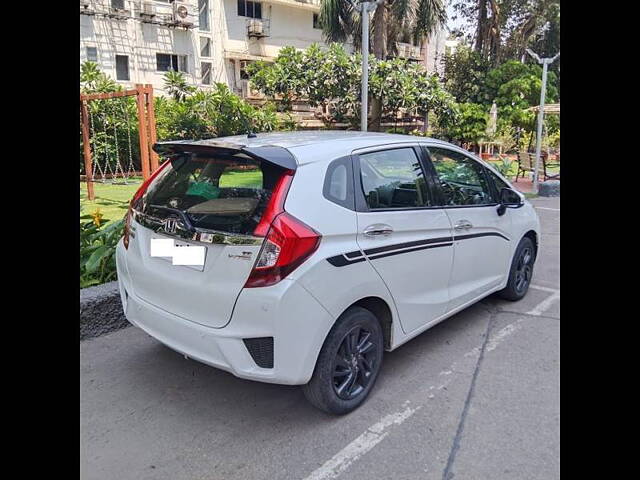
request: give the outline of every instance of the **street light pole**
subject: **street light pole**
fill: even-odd
[[[360,2],[357,6],[352,0],[348,0],[354,9],[360,12],[361,16],[362,31],[361,35],[362,55],[362,68],[361,91],[361,131],[366,132],[368,127],[368,65],[369,43],[369,13],[375,10],[384,0],[378,0],[374,2],[370,1],[366,1]]]
[[[368,65],[369,43],[369,8],[370,2],[363,2],[360,4],[361,8],[361,15],[362,33],[361,37],[362,41],[362,67],[361,90],[361,131],[366,132],[368,127]]]
[[[542,133],[544,114],[544,109],[546,93],[547,74],[548,66],[558,58],[561,52],[558,52],[554,57],[546,58],[541,58],[529,48],[525,51],[543,66],[541,92],[538,115],[537,122],[536,151],[533,184],[533,193],[537,194],[539,182],[538,174],[540,161]]]

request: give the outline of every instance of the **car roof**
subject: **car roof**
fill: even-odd
[[[448,143],[437,139],[407,135],[371,132],[336,130],[310,130],[308,131],[274,132],[259,133],[252,137],[245,135],[239,135],[200,140],[187,140],[171,142],[161,142],[166,145],[173,144],[190,145],[202,147],[226,147],[245,150],[261,149],[263,147],[279,147],[289,150],[295,157],[299,165],[333,158],[337,155],[346,155],[357,149],[399,143],[419,143],[428,142],[448,145]]]

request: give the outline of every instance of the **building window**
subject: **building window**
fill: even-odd
[[[198,0],[199,16],[199,24],[198,28],[202,31],[209,31],[209,0]]]
[[[157,61],[157,71],[176,71],[187,72],[187,55],[177,55],[157,53],[156,55]]]
[[[211,83],[212,69],[212,64],[209,62],[201,62],[201,83],[205,85],[210,85]]]
[[[315,13],[313,15],[313,28],[316,29],[322,29],[321,24],[320,26],[319,15]]]
[[[111,0],[111,7],[114,9],[120,10],[124,10],[125,8],[125,1],[123,0]]]
[[[95,62],[96,63],[98,62],[97,49],[96,47],[86,47],[86,53],[87,61]]]
[[[211,39],[207,37],[200,37],[200,56],[203,57],[211,57]]]
[[[250,77],[247,71],[246,72],[246,67],[253,61],[241,60],[240,63],[240,78],[243,80],[248,80]]]
[[[129,71],[129,61],[128,56],[122,55],[116,55],[116,79],[119,80],[126,80],[126,81],[130,80]]]
[[[261,3],[249,0],[238,0],[238,15],[241,16],[259,19],[262,19]]]

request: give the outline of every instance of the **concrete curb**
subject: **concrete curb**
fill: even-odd
[[[123,313],[117,281],[116,281],[92,287],[85,288],[80,290],[80,340],[83,340],[100,336],[126,327],[130,325]]]

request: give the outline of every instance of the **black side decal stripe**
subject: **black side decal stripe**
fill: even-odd
[[[360,258],[352,260],[347,259],[343,254],[332,257],[326,259],[332,265],[337,267],[341,267],[365,261],[365,257]]]
[[[364,251],[365,254],[369,255],[373,255],[378,253],[412,247],[444,242],[450,242],[454,239],[451,237],[442,237],[438,238],[433,238],[402,243],[373,248]]]
[[[484,233],[471,234],[456,236],[454,237],[454,241],[463,240],[467,239],[483,237],[492,236],[496,236],[502,238],[507,241],[511,240],[507,237],[499,233],[495,232],[486,232]]]
[[[453,237],[442,237],[408,242],[373,248],[364,251],[370,260],[422,250],[433,248],[452,246],[454,241],[464,240],[481,237],[494,236],[510,241],[508,237],[496,232],[486,232],[474,234],[460,235]],[[327,258],[327,260],[332,266],[341,267],[365,261],[366,257],[362,256],[363,252],[358,250]]]
[[[372,260],[386,257],[396,255],[422,250],[435,248],[452,246],[454,244],[450,242],[451,243],[446,243],[434,245],[430,245],[417,247],[399,251],[395,251],[387,253],[371,256],[370,259]]]

